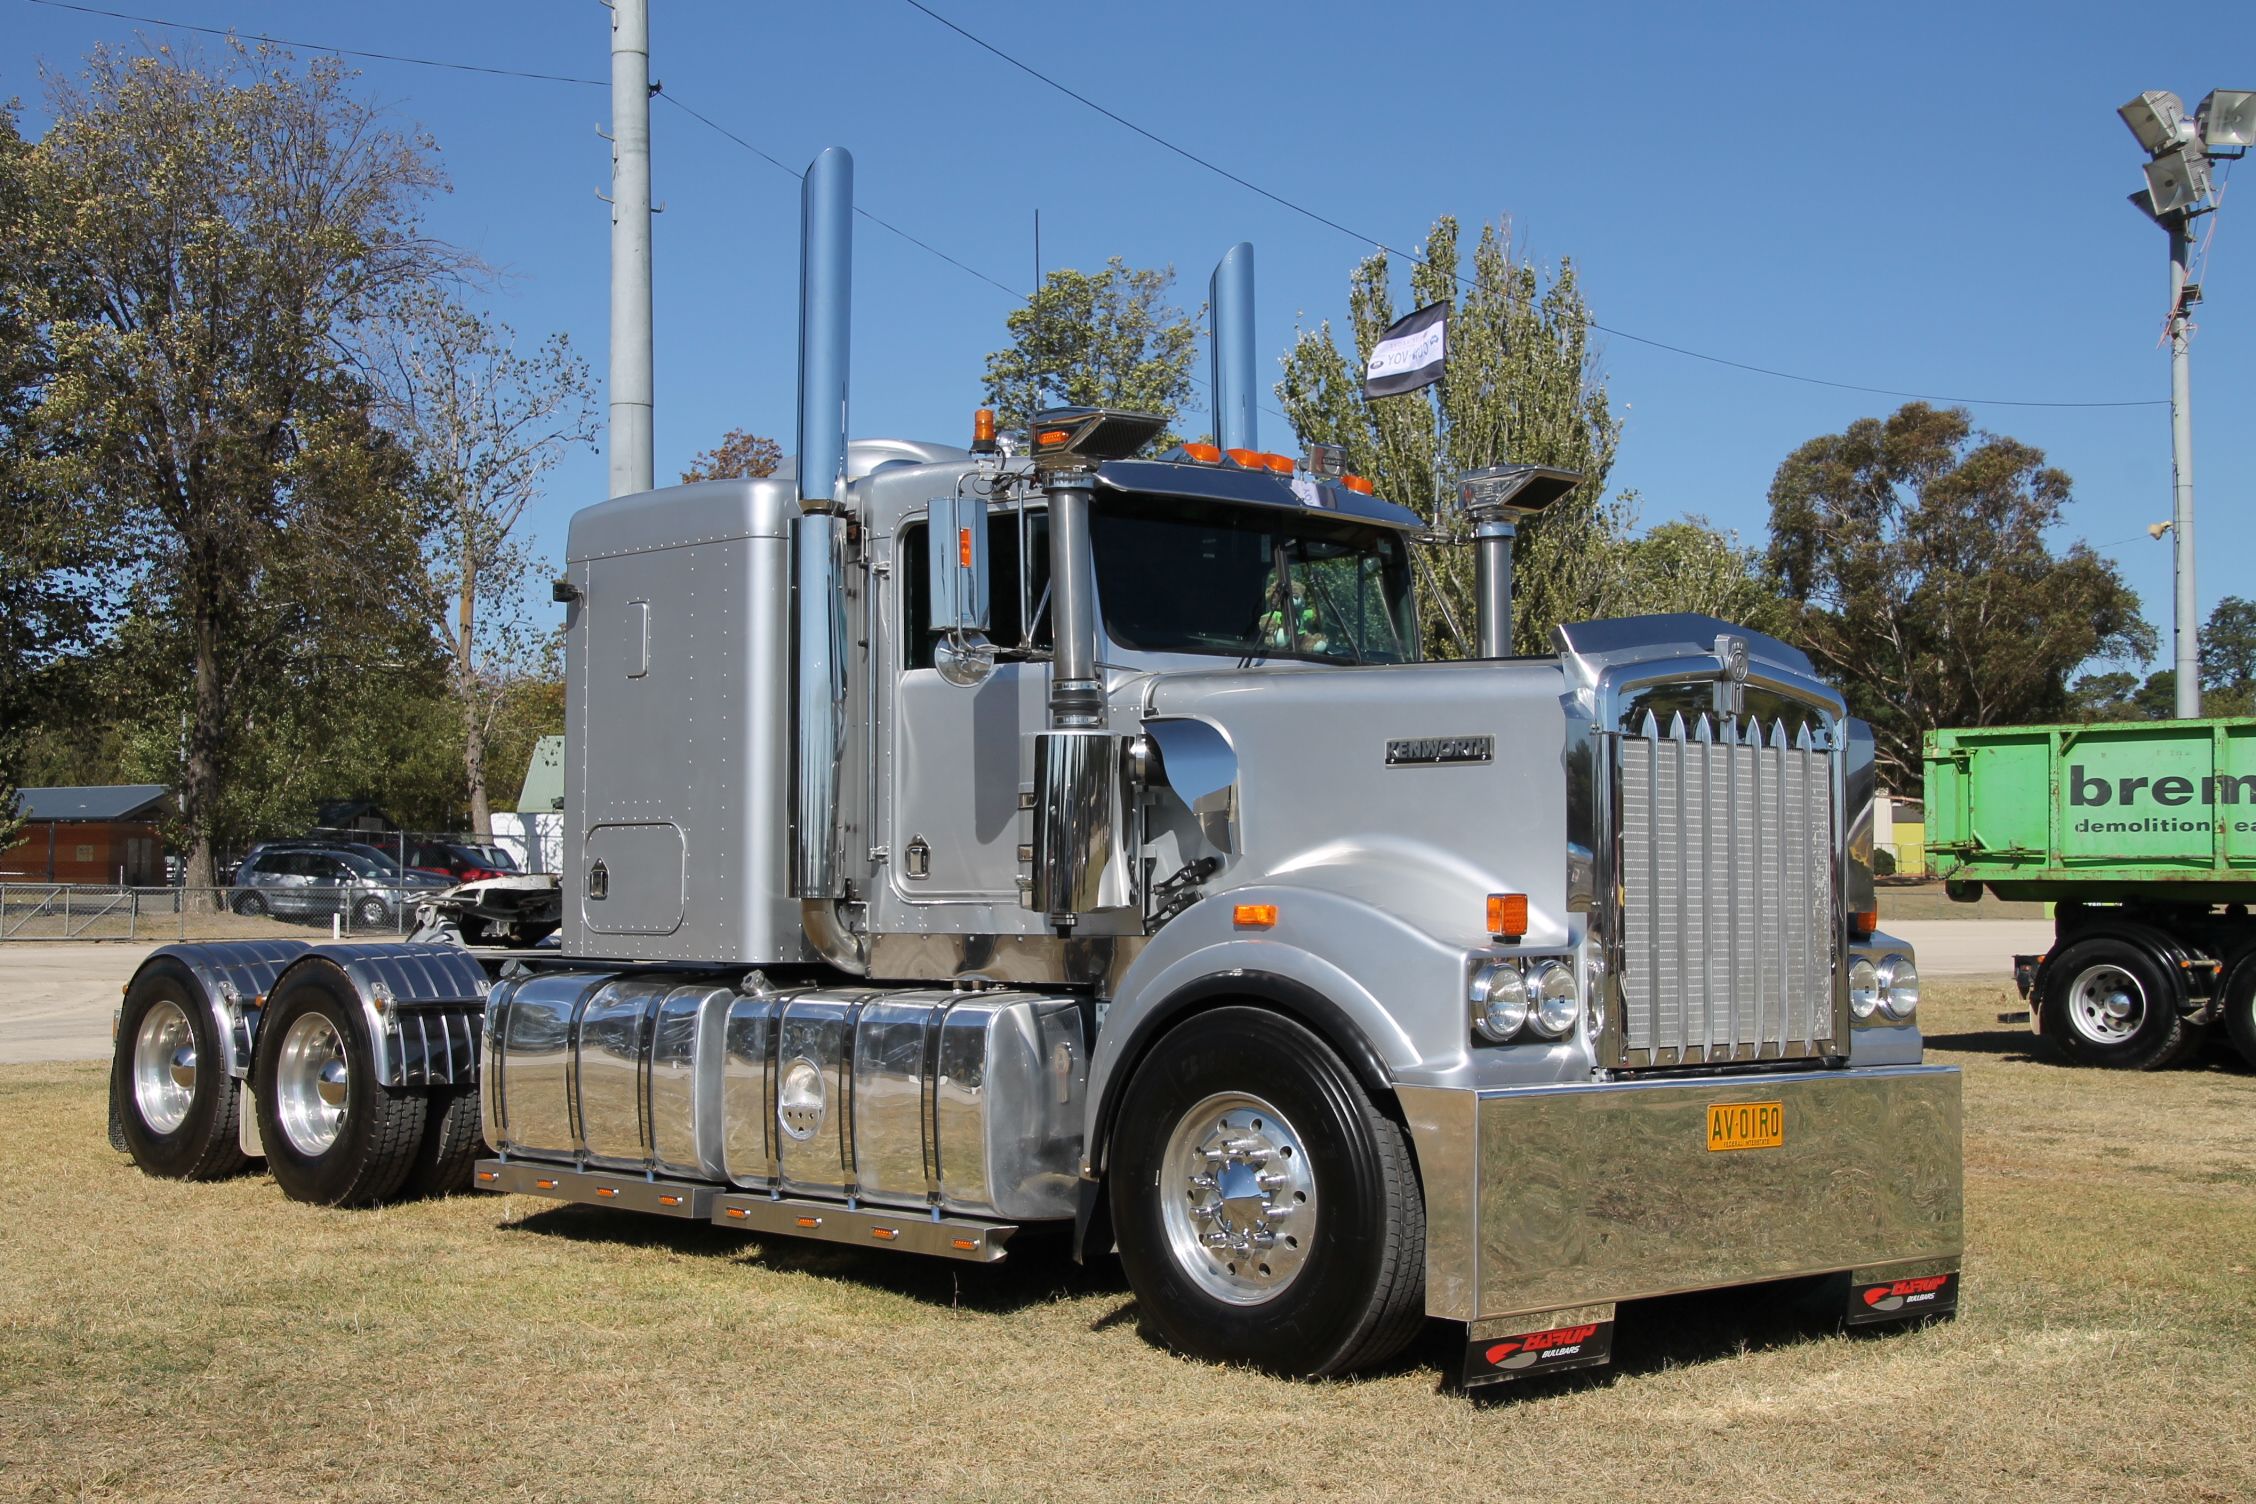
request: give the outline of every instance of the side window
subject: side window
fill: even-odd
[[[1045,597],[1049,581],[1048,527],[1046,513],[1033,512],[1026,521],[1033,568],[1022,602],[1020,557],[1019,514],[1012,510],[991,514],[989,529],[992,628],[988,637],[1005,660],[1028,644],[1023,625],[1022,604],[1031,604],[1036,625],[1030,646],[1047,647],[1051,642],[1050,617]],[[933,668],[935,647],[929,600],[929,532],[926,523],[916,521],[902,531],[896,561],[896,576],[901,582],[904,669]]]

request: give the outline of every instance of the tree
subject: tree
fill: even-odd
[[[680,477],[683,484],[722,479],[758,478],[772,475],[781,461],[781,446],[776,440],[752,434],[740,428],[731,428],[715,447],[696,456]]]
[[[509,683],[539,647],[529,624],[523,582],[532,562],[515,530],[547,474],[573,445],[593,442],[595,411],[590,376],[564,334],[552,335],[530,355],[517,354],[510,328],[433,292],[410,295],[390,323],[381,361],[387,421],[414,454],[430,511],[422,595],[428,620],[450,654],[461,725],[463,773],[472,830],[481,841],[491,841],[491,807],[486,776],[486,748]]]
[[[1974,430],[1966,412],[1913,402],[1885,420],[1868,418],[1802,445],[1779,467],[1771,487],[1771,565],[1795,603],[1792,636],[1846,690],[1851,709],[1873,723],[1879,759],[1898,786],[1915,786],[1921,775],[1920,738],[1930,728],[2054,720],[2070,709],[2067,675],[2090,659],[2145,658],[2155,639],[2114,566],[2080,543],[2055,556],[2044,538],[2071,499],[2071,480],[2031,445]]]
[[[1513,258],[1505,229],[1483,225],[1472,259],[1470,285],[1461,289],[1458,222],[1446,215],[1436,221],[1410,274],[1411,306],[1455,300],[1444,381],[1420,393],[1366,402],[1358,379],[1375,341],[1398,316],[1384,251],[1362,261],[1349,280],[1351,364],[1328,323],[1298,336],[1275,390],[1301,441],[1344,446],[1349,470],[1374,479],[1378,494],[1420,511],[1446,543],[1467,545],[1470,531],[1455,508],[1440,502],[1459,473],[1507,461],[1577,470],[1584,483],[1521,529],[1515,550],[1515,644],[1539,652],[1557,623],[1604,614],[1622,565],[1613,548],[1626,528],[1630,501],[1605,499],[1605,486],[1621,431],[1589,342],[1591,320],[1570,261],[1547,282],[1532,264]],[[1471,631],[1473,562],[1469,545],[1436,549],[1438,585],[1452,615]],[[1428,644],[1442,645],[1440,602],[1426,602]]]
[[[1035,412],[1057,405],[1105,406],[1159,414],[1172,429],[1191,392],[1191,368],[1198,340],[1196,321],[1167,300],[1175,278],[1174,269],[1130,269],[1116,256],[1094,275],[1063,267],[1049,273],[1031,300],[1006,318],[1011,345],[988,355],[983,394],[1005,428],[1026,427]],[[1155,441],[1162,449],[1178,441],[1172,430]]]
[[[2234,595],[2220,599],[2199,633],[2197,659],[2205,713],[2213,715],[2246,715],[2256,711],[2256,603]]]
[[[348,95],[349,73],[333,58],[298,69],[287,52],[236,45],[212,68],[167,51],[144,55],[97,47],[80,82],[54,84],[51,129],[30,153],[32,249],[61,271],[34,308],[55,350],[55,373],[31,419],[44,434],[70,436],[70,451],[49,467],[49,494],[71,496],[105,523],[104,575],[179,634],[187,696],[179,788],[190,884],[214,882],[214,813],[227,799],[247,699],[260,674],[322,624],[357,617],[386,590],[381,553],[408,516],[389,453],[366,421],[370,395],[353,370],[357,344],[386,301],[464,263],[421,232],[421,204],[443,182],[427,140],[388,129],[375,108]]]
[[[1606,593],[1607,614],[1699,613],[1775,635],[1787,629],[1791,618],[1775,580],[1770,577],[1762,549],[1740,545],[1735,534],[1720,532],[1698,515],[1660,524],[1641,536],[1615,545],[1614,581]]]

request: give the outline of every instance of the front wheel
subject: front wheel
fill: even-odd
[[[2167,974],[2145,951],[2117,938],[2095,938],[2072,943],[2046,963],[2044,1034],[2071,1064],[2138,1070],[2160,1069],[2179,1059],[2198,1042],[2200,1032],[2180,1015]]]
[[[324,1205],[365,1205],[392,1199],[415,1166],[430,1106],[424,1096],[384,1086],[377,1080],[363,1011],[344,980],[323,966],[299,972],[269,1004],[261,1021],[255,1075],[260,1134],[275,1180],[292,1200]]]
[[[1110,1172],[1112,1212],[1122,1261],[1148,1324],[1170,1346],[1191,1356],[1303,1378],[1336,1374],[1380,1363],[1410,1341],[1423,1319],[1424,1207],[1404,1130],[1377,1109],[1333,1050],[1304,1026],[1259,1008],[1225,1007],[1195,1016],[1166,1035],[1138,1067],[1121,1107]]]
[[[387,927],[390,921],[391,909],[381,898],[367,897],[358,901],[353,909],[353,920],[356,927],[365,930],[375,930]]]

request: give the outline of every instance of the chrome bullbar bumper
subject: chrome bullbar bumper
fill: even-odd
[[[1398,1088],[1417,1151],[1426,1200],[1428,1314],[1466,1322],[1806,1275],[1922,1264],[1955,1269],[1963,1247],[1960,1072],[1954,1067],[1909,1066],[1612,1082],[1498,1090]],[[1710,1108],[1775,1103],[1779,1143],[1771,1147],[1710,1148]]]

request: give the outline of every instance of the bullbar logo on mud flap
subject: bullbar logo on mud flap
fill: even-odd
[[[1950,1273],[1885,1281],[1858,1287],[1852,1294],[1848,1319],[1852,1322],[1896,1319],[1950,1311],[1955,1308],[1957,1274]]]

